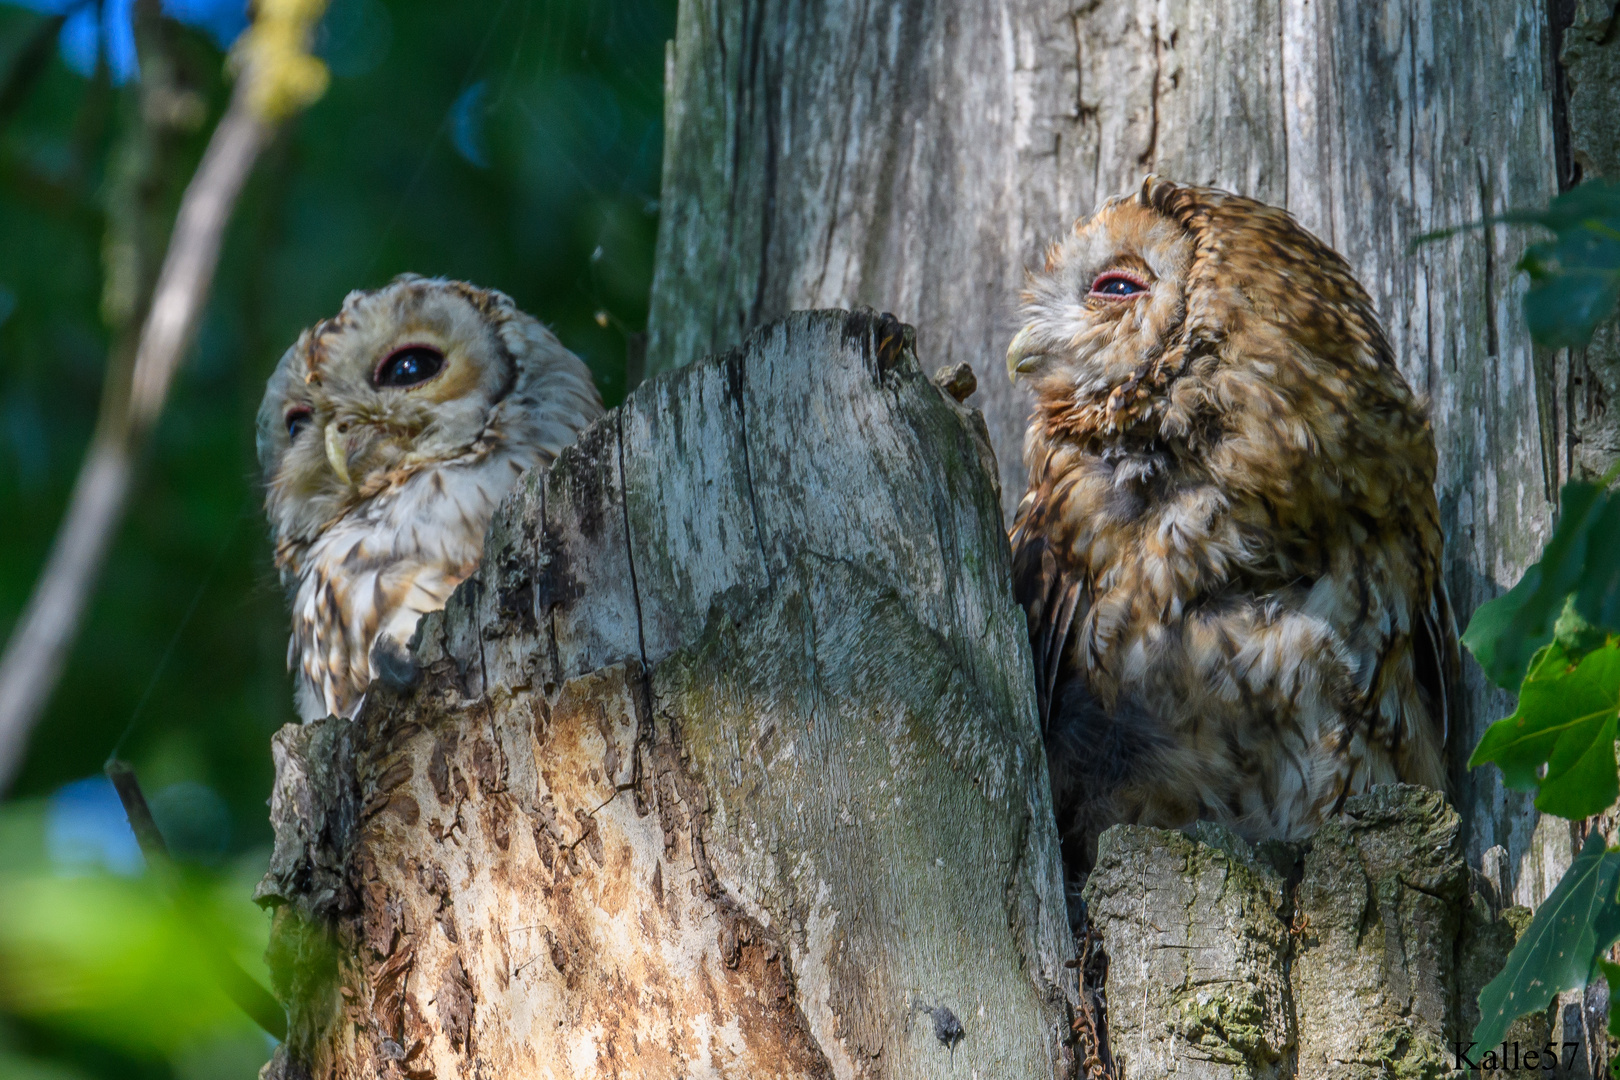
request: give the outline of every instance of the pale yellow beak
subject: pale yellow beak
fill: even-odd
[[[338,432],[337,423],[329,423],[324,429],[325,450],[326,456],[335,474],[345,486],[352,486],[352,482],[347,466],[348,456],[342,435]]]
[[[1045,353],[1032,343],[1032,327],[1026,326],[1019,330],[1010,343],[1007,354],[1007,370],[1010,381],[1016,383],[1020,374],[1026,373],[1037,367]]]

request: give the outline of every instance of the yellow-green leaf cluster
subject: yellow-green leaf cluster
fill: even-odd
[[[267,122],[277,123],[315,102],[325,93],[330,76],[326,65],[310,53],[313,36],[327,5],[327,0],[258,0],[254,21],[235,46],[234,55],[241,78],[248,80],[245,88],[254,113]]]

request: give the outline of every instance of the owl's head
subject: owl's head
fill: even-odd
[[[267,509],[277,542],[308,542],[344,513],[425,468],[481,452],[498,442],[533,444],[549,461],[601,407],[586,368],[539,322],[518,310],[506,295],[459,282],[405,275],[376,291],[350,293],[338,314],[305,330],[281,359],[268,384],[257,420],[257,450],[267,489]]]
[[[1079,400],[1172,374],[1192,354],[1212,351],[1238,334],[1262,334],[1319,355],[1358,349],[1364,358],[1388,357],[1388,348],[1366,296],[1343,259],[1300,226],[1284,210],[1214,189],[1180,185],[1150,175],[1136,192],[1111,198],[1048,250],[1043,268],[1029,274],[1022,311],[1027,322],[1011,343],[1007,358],[1009,377],[1027,382],[1038,398]]]

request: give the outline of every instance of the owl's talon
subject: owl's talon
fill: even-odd
[[[420,680],[421,670],[415,659],[404,646],[391,637],[384,636],[378,638],[372,649],[370,659],[376,680],[392,692],[403,694],[414,688]]]

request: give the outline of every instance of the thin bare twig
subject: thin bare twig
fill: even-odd
[[[126,504],[137,456],[161,410],[176,369],[194,333],[217,262],[223,230],[246,177],[268,134],[263,122],[247,112],[240,88],[215,132],[196,175],[186,189],[136,352],[134,380],[123,421],[101,424],[80,471],[66,518],[60,527],[44,571],[0,661],[0,792],[13,780],[30,733],[58,679]]]
[[[246,84],[241,82],[211,139],[198,169],[180,204],[171,241],[154,292],[136,355],[130,409],[132,426],[145,432],[159,417],[174,375],[194,335],[213,280],[226,225],[255,162],[268,140],[271,129],[248,106]]]
[[[225,230],[244,185],[277,122],[318,97],[324,88],[325,69],[307,53],[309,37],[324,8],[324,0],[261,0],[258,18],[239,47],[240,75],[229,106],[213,132],[200,165],[185,190],[136,346],[128,393],[104,394],[103,413],[45,568],[0,660],[0,795],[9,787],[21,762],[29,736],[55,687],[127,501],[138,457],[163,408],[176,371],[192,341],[214,277]]]
[[[59,530],[45,569],[11,637],[0,666],[0,792],[8,787],[18,767],[30,732],[58,678],[90,592],[124,507],[131,477],[133,453],[126,440],[115,436],[98,438],[91,447],[78,475],[68,512]]]

